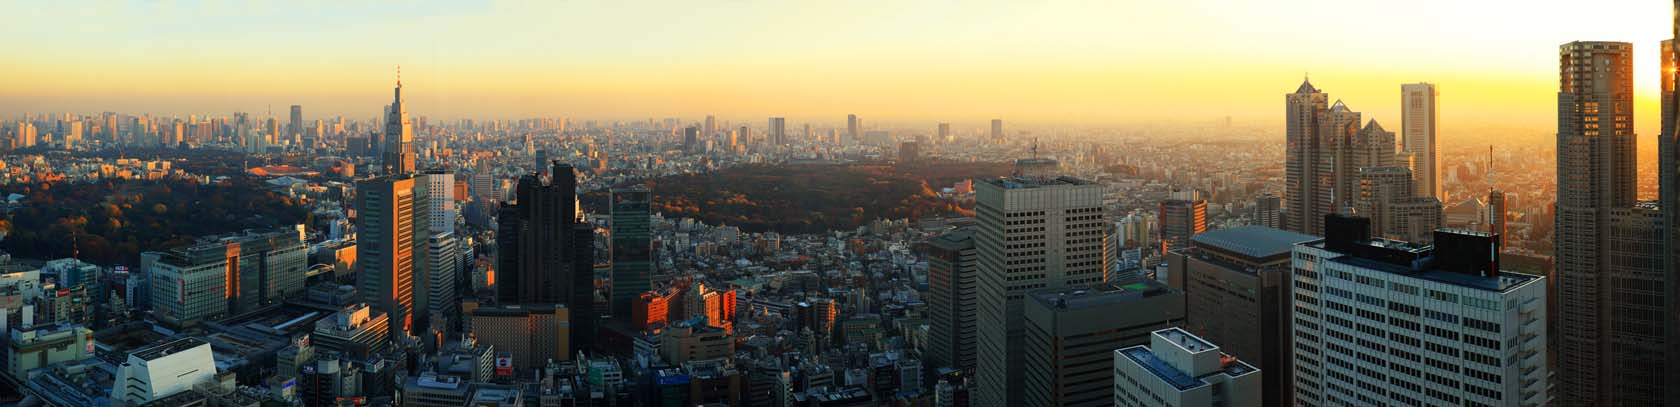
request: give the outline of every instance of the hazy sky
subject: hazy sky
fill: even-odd
[[[1443,127],[1488,123],[1545,129],[1553,126],[1558,44],[1577,39],[1635,42],[1642,134],[1653,134],[1658,42],[1670,34],[1670,3],[1650,0],[1412,0],[1408,1],[1234,0],[989,1],[783,1],[285,2],[125,2],[40,1],[8,4],[0,31],[7,57],[0,65],[0,113],[9,118],[25,112],[106,111],[223,115],[303,104],[307,118],[339,113],[371,118],[388,99],[394,67],[401,64],[412,112],[437,117],[694,117],[708,113],[743,119],[777,115],[840,122],[847,112],[878,120],[975,120],[998,117],[1017,122],[1116,122],[1223,118],[1281,120],[1284,96],[1309,72],[1315,85],[1383,122],[1397,122],[1400,83],[1426,80],[1440,85]]]

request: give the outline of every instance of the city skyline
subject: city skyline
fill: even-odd
[[[378,117],[365,84],[389,80],[396,65],[408,65],[415,114],[444,119],[560,116],[608,119],[720,116],[833,122],[848,112],[879,122],[940,120],[964,122],[1003,117],[1020,124],[1105,124],[1222,119],[1276,121],[1267,108],[1286,84],[1308,75],[1380,121],[1399,123],[1398,84],[1427,81],[1441,86],[1443,136],[1493,123],[1522,128],[1547,128],[1554,85],[1555,45],[1579,39],[1634,42],[1637,84],[1654,85],[1661,18],[1635,18],[1618,25],[1564,24],[1582,18],[1657,14],[1663,5],[1620,1],[1587,10],[1509,3],[1331,6],[1330,2],[1308,1],[1267,5],[1206,1],[1169,4],[1046,5],[917,3],[875,8],[868,5],[751,3],[707,8],[513,3],[420,3],[403,9],[370,5],[327,5],[146,3],[70,10],[74,5],[31,7],[0,32],[36,40],[19,43],[20,54],[51,57],[51,64],[18,64],[1,69],[0,111],[9,116],[54,111],[221,115],[302,104],[311,117]],[[1653,87],[1636,85],[1638,115],[1656,115],[1658,94]],[[1373,14],[1427,28],[1396,36],[1390,26],[1359,23]],[[1251,18],[1270,20],[1264,29],[1238,23]],[[1642,120],[1641,136],[1655,134],[1654,120]],[[1486,15],[1510,15],[1509,22],[1487,23]],[[1242,61],[1240,75],[1229,74],[1232,60]]]

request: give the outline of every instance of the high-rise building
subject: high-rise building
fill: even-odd
[[[1666,369],[1662,360],[1668,345],[1660,327],[1665,325],[1665,288],[1670,282],[1663,274],[1662,265],[1648,259],[1660,258],[1660,231],[1650,230],[1662,222],[1653,208],[1636,207],[1635,139],[1633,107],[1632,44],[1616,42],[1573,42],[1560,46],[1561,78],[1558,98],[1556,227],[1555,232],[1558,315],[1558,405],[1662,405]]]
[[[450,325],[458,321],[457,312],[459,299],[457,283],[460,277],[462,248],[460,241],[453,232],[434,232],[427,240],[426,253],[427,257],[425,275],[416,277],[415,308],[417,313],[421,312],[415,320],[426,322],[425,326],[433,335],[429,339],[431,345],[442,341],[441,335],[450,331]]]
[[[785,118],[779,117],[772,117],[768,119],[767,132],[767,137],[770,144],[776,146],[787,145],[786,134],[786,123]]]
[[[1432,246],[1371,237],[1368,219],[1328,215],[1325,238],[1295,245],[1292,256],[1295,398],[1298,405],[1546,405],[1550,386],[1547,362],[1546,283],[1542,277],[1500,270],[1497,240],[1485,233],[1437,231]]]
[[[550,304],[518,304],[478,308],[472,311],[472,332],[479,342],[490,346],[498,353],[505,352],[511,354],[513,370],[520,372],[545,366],[549,360],[558,361],[570,361],[574,348],[569,340],[577,335],[571,332],[575,318],[565,306]]]
[[[990,135],[991,139],[994,143],[1001,143],[1005,140],[1005,136],[1002,119],[991,119]]]
[[[309,266],[308,247],[303,238],[302,224],[292,228],[230,236],[158,253],[156,261],[148,263],[149,269],[152,311],[160,323],[176,328],[196,325],[205,321],[247,312],[303,294]]]
[[[1662,41],[1661,69],[1662,113],[1661,133],[1658,142],[1659,208],[1680,208],[1680,135],[1676,128],[1680,115],[1680,94],[1675,91],[1676,79],[1680,77],[1680,52],[1674,48],[1675,40]],[[1665,307],[1663,315],[1680,315],[1680,241],[1680,220],[1665,217],[1664,243],[1659,255],[1663,262],[1662,275],[1667,277],[1663,295]],[[1680,319],[1665,318],[1664,335],[1665,339],[1666,367],[1680,366]],[[1664,404],[1673,405],[1680,403],[1680,375],[1671,374],[1664,377]],[[1680,38],[1680,3],[1676,3],[1676,19],[1673,27],[1675,38]]]
[[[178,393],[189,391],[196,385],[213,381],[217,373],[210,344],[200,339],[189,337],[142,349],[128,354],[126,361],[118,366],[110,399],[112,407],[133,407]]]
[[[847,131],[846,136],[848,141],[856,142],[861,138],[861,122],[857,115],[853,114],[849,114],[847,117]]]
[[[410,174],[383,176],[360,181],[356,184],[357,244],[357,292],[361,300],[388,315],[391,336],[415,334],[415,295],[417,287],[424,290],[424,283],[417,283],[416,279],[428,275],[428,237],[432,236],[429,230],[429,194],[426,183]]]
[[[1254,220],[1254,225],[1280,229],[1283,227],[1282,220],[1282,201],[1280,197],[1270,193],[1257,197],[1254,206],[1252,217]]]
[[[1222,344],[1223,351],[1254,364],[1264,371],[1262,399],[1265,406],[1292,406],[1292,304],[1289,279],[1290,257],[1294,244],[1317,239],[1312,236],[1261,226],[1246,226],[1215,230],[1192,237],[1187,247],[1166,255],[1169,284],[1185,291],[1187,315],[1184,328],[1211,342]]]
[[[928,241],[928,290],[926,296],[930,328],[929,353],[925,356],[932,366],[945,367],[971,372],[975,369],[977,278],[978,261],[975,246],[973,229],[965,228],[943,234]]]
[[[551,175],[545,179],[534,175],[526,175],[519,180],[514,204],[503,204],[498,217],[498,264],[496,277],[497,295],[502,304],[565,304],[571,316],[572,347],[585,348],[591,346],[595,323],[593,226],[583,221],[576,194],[577,182],[575,169],[571,165],[557,161],[552,164]]]
[[[302,108],[301,105],[290,105],[290,118],[285,135],[287,139],[295,144],[305,130],[303,122]]]
[[[1149,343],[1113,351],[1113,405],[1127,407],[1161,406],[1165,407],[1202,406],[1250,407],[1261,406],[1262,371],[1222,351],[1220,347],[1179,328],[1167,328],[1151,333]]]
[[[1393,166],[1395,136],[1372,120],[1361,126],[1361,115],[1339,100],[1326,108],[1327,95],[1304,81],[1295,93],[1286,95],[1286,176],[1284,229],[1312,235],[1322,234],[1324,214],[1350,212],[1355,206],[1359,188],[1359,169],[1369,167]]]
[[[715,117],[712,115],[707,115],[704,121],[704,132],[702,135],[706,137],[711,137],[717,134],[719,129],[717,125]]]
[[[427,220],[430,232],[435,233],[455,233],[455,224],[458,211],[456,206],[455,185],[455,176],[451,171],[438,169],[423,171],[418,177],[420,181],[426,183],[427,215]]]
[[[1441,198],[1442,189],[1441,178],[1438,169],[1437,135],[1438,91],[1436,85],[1429,83],[1402,84],[1402,133],[1401,137],[1402,153],[1412,159],[1411,170],[1415,180],[1415,194],[1420,197]]]
[[[978,182],[976,212],[978,219],[975,240],[978,261],[977,359],[977,405],[1022,405],[1025,323],[1022,314],[1024,297],[1029,291],[1102,283],[1110,260],[1104,246],[1108,228],[1103,209],[1103,186],[1067,176],[1041,175],[1034,168],[1055,168],[1054,164],[1042,165],[1039,159],[1017,163],[1019,175]]]
[[[630,317],[636,298],[652,289],[651,280],[653,270],[651,211],[651,193],[647,188],[640,186],[621,187],[611,190],[612,284],[612,295],[611,308],[613,317],[621,319]]]
[[[1183,324],[1185,314],[1183,292],[1149,280],[1122,286],[1109,285],[1073,286],[1034,292],[1027,295],[1024,317],[1027,326],[1024,344],[1024,406],[1112,406],[1115,372],[1113,350],[1148,343],[1151,332]]]
[[[385,118],[385,126],[382,164],[387,175],[398,174],[407,174],[415,171],[415,159],[413,151],[414,133],[414,125],[408,115],[401,92],[401,83],[399,79],[394,90],[394,99]],[[301,110],[296,113],[301,121]]]
[[[683,138],[682,142],[684,151],[692,153],[697,152],[700,145],[700,130],[692,126],[690,126],[683,129]]]
[[[1160,253],[1164,254],[1186,245],[1191,237],[1207,230],[1207,216],[1206,211],[1207,201],[1193,196],[1192,199],[1171,199],[1161,202],[1158,206],[1158,216],[1161,234],[1160,243]]]
[[[1436,198],[1415,195],[1414,177],[1408,168],[1401,166],[1367,167],[1359,169],[1358,195],[1355,201],[1355,212],[1372,220],[1372,231],[1375,236],[1398,240],[1421,243],[1428,243],[1433,237],[1433,232],[1443,226],[1443,206]]]
[[[936,139],[933,141],[937,144],[948,143],[953,141],[950,129],[950,123],[942,123],[944,122],[938,124],[937,128]]]

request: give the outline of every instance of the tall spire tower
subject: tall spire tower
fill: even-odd
[[[413,124],[407,113],[403,101],[399,66],[397,70],[396,86],[394,90],[394,100],[387,114],[384,138],[383,166],[386,174],[409,174],[415,171],[414,155],[412,151],[414,138]]]

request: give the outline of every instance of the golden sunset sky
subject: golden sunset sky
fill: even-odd
[[[1558,45],[1573,40],[1628,41],[1636,45],[1641,135],[1655,134],[1658,42],[1670,35],[1670,3],[1650,0],[1540,1],[1491,0],[1341,1],[1302,0],[1044,1],[864,1],[202,2],[25,2],[8,4],[1,29],[7,57],[0,65],[0,114],[113,111],[172,115],[283,112],[289,104],[303,104],[308,118],[342,114],[368,119],[388,101],[394,67],[401,64],[411,112],[436,118],[562,116],[585,118],[696,117],[707,114],[757,120],[770,116],[840,122],[848,112],[878,121],[973,120],[1001,117],[1016,123],[1113,123],[1233,118],[1282,122],[1283,98],[1309,72],[1315,85],[1396,129],[1400,83],[1426,81],[1440,85],[1443,128],[1489,124],[1550,129],[1554,124]]]

